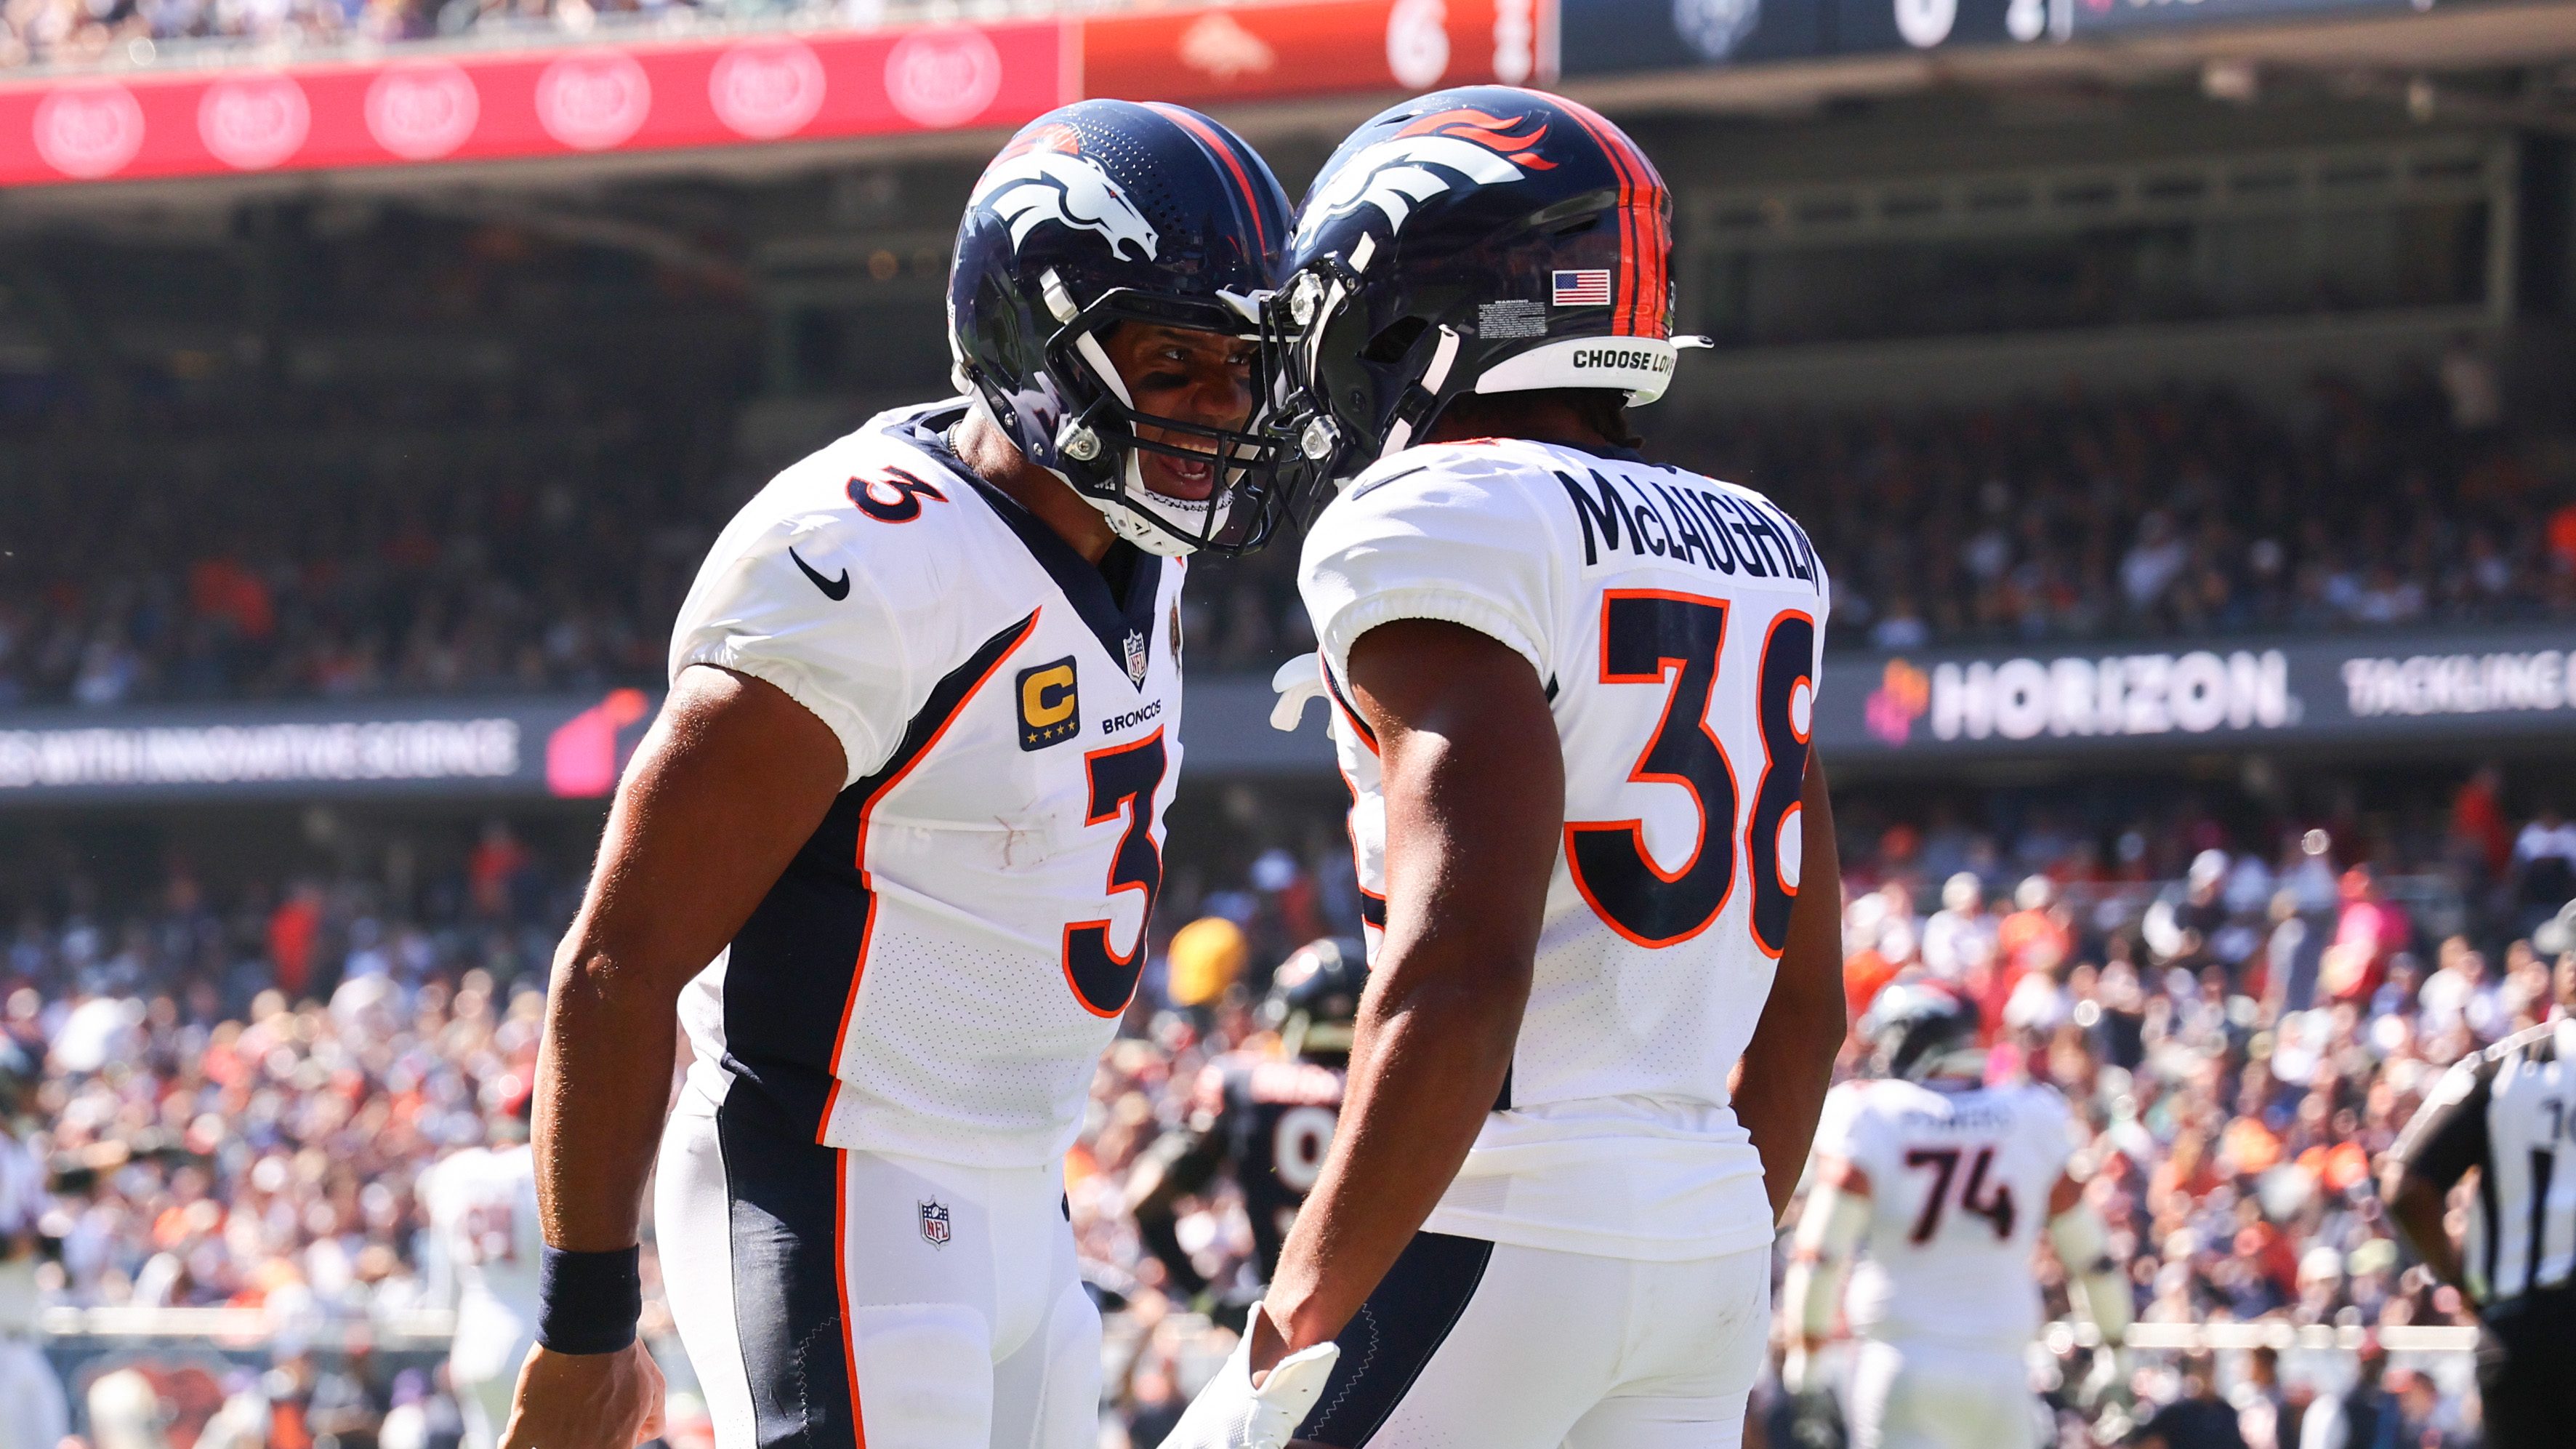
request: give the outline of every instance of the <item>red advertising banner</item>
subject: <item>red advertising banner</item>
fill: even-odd
[[[1088,17],[1081,26],[1081,91],[1087,96],[1166,100],[1201,105],[1366,90],[1419,92],[1449,85],[1489,82],[1534,83],[1552,78],[1542,20],[1550,0],[1298,0],[1290,2]]]
[[[0,186],[649,150],[1019,124],[1064,101],[1066,26],[1040,23],[833,35],[766,34],[718,42],[565,48],[555,51],[159,76],[146,73],[0,87]]]

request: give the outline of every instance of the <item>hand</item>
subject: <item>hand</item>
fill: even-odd
[[[1255,1305],[1244,1336],[1215,1377],[1202,1389],[1164,1443],[1164,1449],[1285,1449],[1322,1392],[1340,1350],[1334,1342],[1321,1343],[1278,1359],[1256,1389],[1251,1380],[1251,1360],[1255,1340],[1270,1328],[1265,1308]]]
[[[2090,1413],[2109,1407],[2125,1409],[2135,1404],[2134,1392],[2131,1386],[2132,1371],[2125,1348],[2106,1343],[2094,1351],[2091,1368],[2076,1393],[2077,1406]]]
[[[1802,1342],[1793,1342],[1784,1355],[1780,1370],[1780,1378],[1783,1391],[1793,1397],[1804,1394],[1810,1386],[1813,1375],[1813,1361],[1808,1347]]]
[[[519,1374],[510,1418],[500,1440],[502,1449],[633,1449],[661,1435],[666,1387],[661,1373],[640,1339],[623,1350],[598,1354],[561,1354],[540,1346],[532,1349]]]

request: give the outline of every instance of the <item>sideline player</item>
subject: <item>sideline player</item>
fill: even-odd
[[[1640,458],[1623,409],[1663,393],[1677,353],[1669,334],[1669,196],[1642,152],[1588,108],[1524,89],[1477,87],[1440,92],[1386,111],[1343,142],[1302,205],[1282,297],[1286,435],[1333,474],[1358,474],[1309,532],[1299,580],[1320,644],[1340,763],[1353,784],[1355,853],[1379,931],[1339,1135],[1241,1348],[1187,1414],[1173,1445],[1276,1444],[1290,1434],[1336,1447],[1474,1445],[1482,1449],[1699,1449],[1736,1443],[1766,1344],[1773,1223],[1799,1173],[1843,1031],[1834,833],[1808,737],[1829,593],[1814,550],[1796,524],[1759,494]]]
[[[780,475],[724,529],[684,604],[673,642],[671,698],[620,786],[590,889],[557,961],[539,1067],[535,1148],[546,1231],[544,1316],[505,1442],[513,1449],[625,1449],[656,1429],[659,1377],[634,1339],[638,1202],[661,1136],[656,1215],[667,1294],[721,1444],[903,1449],[1090,1445],[1096,1436],[1099,1319],[1078,1280],[1059,1176],[1096,1064],[1135,988],[1179,753],[1179,554],[1257,545],[1284,504],[1251,417],[1260,382],[1255,296],[1273,283],[1286,202],[1258,155],[1210,120],[1178,108],[1093,100],[1048,113],[1015,137],[973,188],[951,271],[950,339],[964,398],[886,414]],[[675,1002],[695,1057],[663,1136]]]
[[[40,1316],[38,1225],[47,1208],[48,1170],[26,1143],[17,1122],[37,1084],[40,1068],[22,1047],[0,1039],[0,1449],[54,1449],[70,1432],[68,1403],[62,1382],[44,1353]]]
[[[1129,1206],[1145,1245],[1165,1267],[1168,1279],[1183,1296],[1196,1296],[1210,1288],[1178,1243],[1173,1205],[1181,1194],[1201,1192],[1223,1170],[1231,1175],[1241,1192],[1255,1247],[1256,1288],[1271,1282],[1287,1232],[1318,1177],[1336,1128],[1345,1088],[1353,1022],[1368,970],[1360,941],[1328,936],[1302,946],[1278,967],[1263,1005],[1264,1022],[1278,1030],[1283,1058],[1235,1050],[1205,1065],[1198,1080],[1189,1123],[1155,1141],[1129,1181]]]
[[[1797,1320],[1783,1385],[1798,1392],[1831,1326],[1855,1250],[1869,1249],[1850,1281],[1849,1323],[1864,1339],[1852,1372],[1848,1418],[1854,1449],[2036,1449],[2046,1431],[2027,1377],[2026,1353],[2042,1317],[2029,1266],[2043,1227],[2105,1346],[2097,1360],[2096,1393],[2123,1378],[2121,1345],[2134,1310],[2126,1280],[2106,1255],[2107,1232],[2070,1173],[2069,1110],[2061,1095],[2046,1086],[1987,1087],[1977,1006],[1944,983],[1907,979],[1883,990],[1862,1027],[1874,1044],[1880,1079],[1845,1083],[1830,1095],[1816,1141],[1816,1181],[1803,1212],[1781,1301]]]
[[[465,1148],[438,1161],[418,1189],[429,1216],[432,1248],[441,1256],[452,1288],[456,1317],[448,1373],[463,1413],[466,1449],[490,1449],[507,1419],[518,1370],[532,1345],[538,1320],[539,1270],[544,1243],[539,1226],[534,1164],[527,1140],[532,1095],[522,1090],[488,1117],[490,1145]]]

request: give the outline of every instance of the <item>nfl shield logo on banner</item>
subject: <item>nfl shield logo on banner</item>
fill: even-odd
[[[1143,631],[1130,629],[1123,640],[1126,667],[1133,684],[1140,687],[1148,669],[1148,640]]]
[[[950,1241],[952,1228],[950,1211],[945,1205],[935,1201],[919,1202],[919,1216],[921,1232],[925,1240],[934,1246],[943,1246]]]

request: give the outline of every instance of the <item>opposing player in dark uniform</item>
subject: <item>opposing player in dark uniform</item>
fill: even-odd
[[[1303,946],[1278,968],[1263,1006],[1263,1019],[1280,1033],[1285,1058],[1238,1051],[1222,1055],[1202,1069],[1188,1124],[1155,1142],[1130,1182],[1130,1204],[1144,1244],[1164,1266],[1170,1283],[1183,1295],[1196,1296],[1211,1288],[1177,1241],[1175,1205],[1180,1196],[1201,1192],[1222,1173],[1231,1175],[1241,1194],[1254,1241],[1257,1284],[1217,1284],[1220,1305],[1241,1313],[1275,1270],[1287,1232],[1318,1177],[1338,1123],[1358,1002],[1366,979],[1365,951],[1357,940],[1327,936]]]

